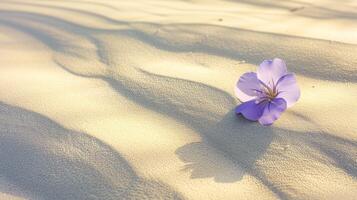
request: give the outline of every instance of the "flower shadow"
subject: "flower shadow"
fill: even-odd
[[[180,159],[185,162],[185,164],[181,171],[187,171],[191,173],[191,178],[194,179],[209,178],[213,177],[216,182],[234,182],[238,180],[241,180],[244,175],[245,171],[238,166],[230,167],[225,160],[218,156],[216,152],[211,149],[208,145],[202,142],[195,142],[186,145],[179,148],[175,152]]]
[[[216,182],[233,182],[241,180],[246,173],[251,173],[255,163],[265,152],[272,140],[273,136],[273,131],[272,127],[264,127],[257,123],[246,120],[241,117],[236,117],[234,110],[230,110],[217,124],[209,124],[200,128],[200,132],[202,133],[203,141],[185,145],[176,150],[176,153],[181,160],[186,163],[183,169],[191,171],[191,178],[206,178],[213,177]],[[215,147],[214,151],[209,147]]]

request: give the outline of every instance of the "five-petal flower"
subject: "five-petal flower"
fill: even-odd
[[[243,103],[236,107],[235,114],[242,114],[247,119],[254,121],[258,121],[263,125],[271,125],[274,121],[278,119],[282,112],[293,105],[300,97],[300,90],[297,84],[294,74],[288,73],[285,62],[278,58],[274,58],[276,59],[263,61],[258,68],[257,73],[249,72],[242,75],[238,81],[235,88],[236,95]]]

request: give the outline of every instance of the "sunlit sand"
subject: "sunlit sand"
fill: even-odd
[[[220,200],[225,199],[355,199],[357,195],[357,17],[357,1],[307,0],[286,1],[210,0],[57,0],[0,0],[0,199],[206,199]],[[235,97],[233,88],[239,76],[248,71],[256,71],[256,66],[263,60],[276,57],[284,59],[290,71],[295,73],[301,90],[301,97],[297,104],[288,110],[269,128],[235,115],[234,108],[241,102]]]

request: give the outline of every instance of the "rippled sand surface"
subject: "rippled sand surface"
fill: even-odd
[[[357,194],[357,1],[318,0],[313,2],[300,0],[281,1],[247,0],[116,0],[0,0],[0,199],[74,199],[78,200],[157,199],[210,199],[214,200],[259,199],[355,199]],[[289,71],[296,73],[302,93],[300,101],[290,109],[271,127],[264,127],[235,116],[234,109],[240,102],[235,98],[233,88],[238,77],[245,72],[254,71],[261,60],[278,57],[287,61]]]

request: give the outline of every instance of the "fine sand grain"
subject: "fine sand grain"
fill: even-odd
[[[251,200],[256,199],[336,199],[351,200],[357,198],[357,1],[309,0],[272,1],[264,0],[116,0],[0,0],[0,199],[74,199],[78,200],[157,199]],[[234,115],[234,107],[240,103],[235,97],[233,87],[240,75],[248,71],[254,71],[261,60],[277,57],[286,60],[290,72],[296,73],[302,94],[299,102],[283,114],[275,124],[267,128]]]

